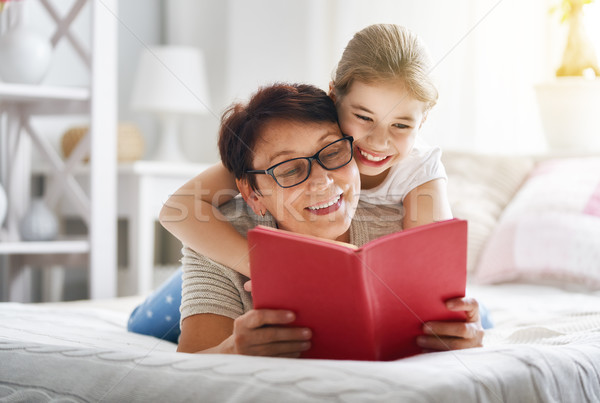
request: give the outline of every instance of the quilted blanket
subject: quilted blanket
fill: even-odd
[[[322,401],[362,402],[377,401],[434,402],[497,402],[600,401],[600,295],[572,293],[549,287],[516,285],[471,287],[470,293],[486,303],[497,326],[487,332],[483,348],[426,354],[391,362],[369,362],[271,358],[228,355],[200,355],[176,353],[173,344],[149,337],[125,332],[126,313],[102,309],[61,306],[27,305],[7,303],[0,304],[0,401],[120,402],[179,401],[221,402]]]

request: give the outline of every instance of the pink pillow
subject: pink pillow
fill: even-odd
[[[594,290],[600,289],[600,157],[551,160],[539,164],[504,211],[496,228],[483,251],[473,279],[479,283],[522,282],[555,285],[567,288]]]

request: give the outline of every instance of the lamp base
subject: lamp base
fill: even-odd
[[[179,117],[171,114],[167,114],[160,117],[161,123],[161,131],[158,143],[152,160],[174,162],[185,162],[187,159],[181,150],[178,130],[179,124]]]

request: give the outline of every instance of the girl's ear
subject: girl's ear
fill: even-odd
[[[239,190],[241,195],[246,203],[251,207],[255,214],[263,216],[267,211],[264,205],[263,205],[261,197],[251,187],[246,179],[236,179],[236,184]]]
[[[334,82],[332,81],[330,81],[329,86],[329,94],[328,94],[331,99],[332,99],[335,104],[336,100],[335,93]]]

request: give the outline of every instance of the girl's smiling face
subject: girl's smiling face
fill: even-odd
[[[402,81],[365,83],[360,81],[356,81],[351,84],[348,93],[336,102],[339,119],[339,123],[343,133],[355,137],[355,157],[363,182],[363,188],[369,188],[378,185],[385,177],[391,166],[398,162],[409,154],[415,142],[416,137],[427,115],[426,104],[417,100],[410,95]],[[369,177],[376,177],[376,181],[368,181]]]

